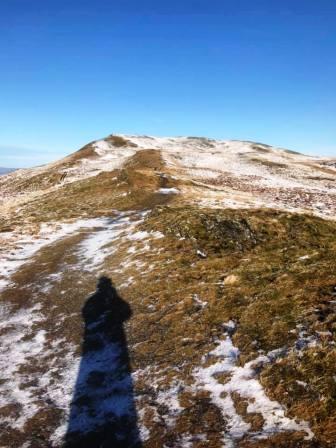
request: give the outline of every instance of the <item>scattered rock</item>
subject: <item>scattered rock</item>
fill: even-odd
[[[224,281],[224,285],[234,285],[238,283],[239,281],[239,277],[236,275],[232,274],[227,277],[226,277]]]

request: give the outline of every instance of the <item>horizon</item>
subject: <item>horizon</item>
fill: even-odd
[[[94,4],[89,0],[60,0],[52,4],[41,0],[29,4],[24,0],[4,0],[0,6],[0,61],[6,69],[0,72],[0,166],[14,168],[38,166],[63,157],[79,149],[89,142],[112,133],[163,136],[194,135],[224,140],[252,140],[314,156],[336,157],[336,132],[334,124],[336,97],[336,62],[333,57],[336,49],[336,34],[334,30],[336,15],[336,3],[332,0],[321,0],[318,4],[313,0],[284,1],[273,5],[267,0],[232,0],[207,2],[203,0],[160,2],[145,0],[140,4],[134,0],[98,0]]]

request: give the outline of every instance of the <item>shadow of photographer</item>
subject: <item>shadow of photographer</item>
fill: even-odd
[[[82,349],[82,356],[70,411],[69,420],[64,447],[69,448],[89,447],[94,448],[141,448],[141,444],[137,422],[137,417],[126,335],[124,329],[124,324],[132,315],[130,307],[118,294],[110,279],[106,277],[101,277],[98,282],[96,292],[88,298],[82,309],[82,314],[85,326]]]

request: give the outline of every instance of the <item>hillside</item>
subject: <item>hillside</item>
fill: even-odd
[[[192,447],[197,448],[238,447],[334,447],[336,443],[336,281],[334,273],[336,250],[336,159],[316,158],[260,143],[236,141],[221,141],[196,137],[165,138],[113,135],[89,144],[62,160],[38,168],[19,170],[0,178],[0,429],[0,447]],[[115,294],[114,285],[119,295],[112,313],[103,308]]]

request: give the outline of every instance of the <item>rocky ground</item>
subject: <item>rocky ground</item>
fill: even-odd
[[[34,169],[21,170],[0,178],[1,206],[0,231],[0,315],[0,447],[132,446],[137,447],[334,447],[336,443],[336,283],[334,268],[336,251],[335,224],[336,172],[333,160],[313,158],[252,142],[222,142],[208,139],[111,136],[88,145],[62,161]],[[103,275],[112,279],[121,300],[130,306],[130,315],[119,323],[117,334],[104,312],[83,323],[82,307],[95,291],[98,278]]]

